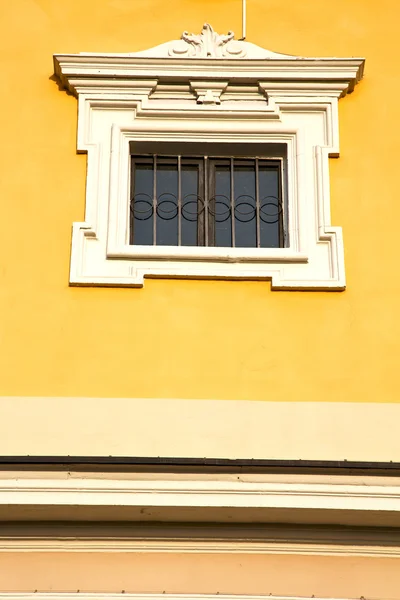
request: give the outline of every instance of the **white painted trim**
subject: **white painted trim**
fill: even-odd
[[[101,522],[110,521],[197,523],[286,523],[400,527],[400,477],[395,477],[381,481],[377,478],[357,477],[283,476],[191,473],[124,473],[8,472],[0,481],[0,518],[11,521],[40,519],[67,522],[82,519]],[[268,552],[286,552],[284,544],[263,544],[257,541],[253,549]],[[304,545],[297,548],[295,543],[292,550],[300,553],[309,552]],[[310,552],[325,552],[326,548],[317,544]],[[123,552],[127,542],[118,541],[117,551]],[[180,549],[188,552],[188,544],[183,542]],[[146,541],[142,547],[149,549],[153,542]],[[372,553],[385,553],[384,549],[375,548]],[[131,552],[135,550],[135,542],[131,542]],[[212,548],[209,541],[204,550]],[[169,550],[162,541],[163,549]],[[248,546],[243,551],[252,551]],[[5,545],[10,536],[6,535]],[[342,548],[337,553],[346,551]]]
[[[345,288],[344,257],[341,229],[330,225],[329,179],[328,156],[338,156],[338,130],[337,99],[351,91],[362,76],[364,59],[310,58],[292,57],[263,50],[247,42],[234,41],[232,32],[220,37],[206,24],[199,36],[185,32],[181,39],[142,53],[122,55],[55,55],[55,71],[64,86],[79,97],[78,150],[88,152],[88,166],[85,222],[73,224],[70,282],[76,285],[113,285],[142,286],[145,276],[192,278],[237,278],[270,280],[273,289],[314,289],[341,290]],[[249,249],[138,247],[127,244],[129,197],[129,141],[141,139],[161,141],[232,143],[240,141],[243,145],[256,141],[263,144],[284,143],[288,149],[288,248],[253,251]],[[236,84],[244,79],[259,92],[245,93]],[[157,96],[158,85],[162,90],[161,96]]]
[[[369,482],[367,478],[353,478],[354,483],[318,481],[318,476],[312,481],[299,482],[289,476],[282,482],[268,480],[268,476],[249,475],[245,476],[218,474],[214,475],[184,474],[177,476],[155,474],[144,476],[133,474],[129,477],[108,476],[106,472],[100,477],[86,474],[69,477],[38,474],[30,477],[20,473],[17,477],[0,479],[0,507],[87,507],[132,508],[139,509],[138,514],[142,514],[142,509],[201,509],[202,520],[207,520],[207,510],[224,509],[227,514],[233,509],[263,509],[266,520],[271,509],[281,509],[304,512],[316,510],[329,512],[353,514],[375,511],[398,518],[400,514],[400,478],[394,478],[383,485]]]
[[[229,541],[213,540],[171,540],[167,539],[151,540],[147,538],[126,540],[110,538],[100,539],[84,539],[66,538],[60,539],[42,538],[11,538],[0,537],[0,552],[30,553],[34,552],[69,553],[126,553],[145,554],[149,553],[186,554],[221,554],[225,555],[236,554],[269,555],[329,556],[395,558],[400,558],[400,547],[380,545],[330,544],[278,542],[269,542],[233,540]]]
[[[400,462],[400,448],[398,426],[400,419],[400,403],[364,402],[296,402],[272,401],[267,395],[265,401],[225,399],[161,398],[38,397],[4,396],[0,398],[0,455],[73,456],[109,456],[242,459],[348,461]],[[19,435],[15,436],[15,427],[10,427],[10,423],[17,424]]]

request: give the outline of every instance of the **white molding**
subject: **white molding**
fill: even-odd
[[[221,554],[226,555],[235,554],[266,555],[329,556],[395,558],[400,558],[400,547],[376,544],[370,545],[359,545],[351,543],[346,545],[332,544],[301,543],[260,541],[244,541],[237,539],[228,541],[192,539],[188,540],[164,539],[153,540],[144,537],[140,539],[117,539],[108,537],[103,539],[50,538],[20,537],[16,538],[0,536],[0,552],[30,553],[34,552],[69,553],[124,553],[146,554],[150,553],[185,554]]]
[[[79,97],[78,150],[88,152],[88,166],[85,222],[73,224],[70,282],[76,285],[112,285],[143,286],[144,276],[193,278],[238,278],[271,280],[272,289],[314,289],[341,290],[345,288],[344,257],[341,229],[330,224],[329,174],[328,157],[339,155],[337,99],[351,91],[362,76],[364,59],[312,58],[292,57],[263,50],[247,42],[233,40],[233,32],[221,37],[206,24],[199,37],[185,32],[181,40],[167,43],[143,53],[106,55],[87,54],[54,56],[55,72],[65,88]],[[287,149],[288,191],[287,197],[289,247],[278,249],[246,249],[130,246],[128,240],[129,218],[129,166],[130,142],[144,140],[159,141],[239,143],[285,144]],[[239,84],[246,78],[246,90]]]
[[[395,402],[363,402],[339,402],[334,396],[327,401],[273,401],[266,392],[265,399],[249,400],[230,399],[81,397],[59,397],[0,396],[0,456],[82,456],[145,457],[228,459],[331,461],[400,462],[400,449],[398,427],[400,420],[400,404]],[[9,426],[9,422],[18,424],[19,435]],[[365,438],[373,441],[366,445]]]
[[[394,477],[390,484],[379,485],[376,480],[372,483],[366,478],[353,478],[355,484],[342,481],[329,483],[316,477],[311,481],[300,482],[287,476],[287,480],[282,482],[272,481],[265,476],[249,475],[245,477],[219,474],[206,476],[193,474],[176,476],[161,475],[141,476],[133,474],[129,477],[108,476],[106,472],[99,479],[88,474],[66,478],[38,475],[29,477],[20,473],[18,477],[0,479],[0,506],[11,506],[114,507],[182,509],[188,508],[202,509],[205,517],[208,509],[255,509],[264,509],[266,516],[271,509],[288,509],[300,511],[318,510],[327,512],[331,511],[356,514],[368,511],[400,515],[400,482]]]

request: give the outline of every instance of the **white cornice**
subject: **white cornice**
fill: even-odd
[[[111,77],[115,79],[108,81],[108,85],[118,87],[123,80],[154,79],[161,81],[172,78],[177,81],[188,81],[193,78],[208,79],[215,81],[233,81],[254,82],[271,79],[275,82],[290,80],[294,83],[307,82],[317,84],[323,82],[341,82],[345,89],[343,93],[351,92],[363,76],[364,58],[315,58],[271,59],[209,59],[148,58],[143,56],[106,54],[102,55],[70,54],[56,54],[54,58],[55,75],[61,80],[63,86],[76,94],[76,87],[73,82],[79,81],[82,87],[85,81],[95,81],[100,82]]]
[[[13,507],[24,507],[24,511],[38,510],[63,511],[63,517],[68,518],[78,509],[101,511],[103,521],[107,516],[134,520],[219,521],[224,522],[234,520],[267,522],[271,521],[313,523],[369,524],[372,517],[375,525],[398,525],[400,521],[400,483],[396,477],[390,485],[373,484],[362,478],[358,484],[336,483],[333,478],[328,484],[310,480],[301,483],[289,480],[282,482],[266,481],[256,476],[247,477],[218,475],[205,477],[189,475],[171,477],[154,475],[150,476],[109,477],[105,474],[97,478],[89,475],[66,478],[39,475],[35,478],[18,477],[0,480],[0,511],[7,509],[10,515]]]
[[[55,54],[54,59],[55,73],[61,81],[64,87],[75,93],[77,80],[95,80],[99,82],[111,76],[116,86],[120,85],[119,80],[153,78],[158,80],[169,79],[188,81],[188,77],[210,78],[215,81],[224,80],[230,81],[234,80],[255,81],[271,78],[275,81],[288,80],[303,82],[340,82],[344,84],[344,93],[353,89],[355,84],[363,77],[364,58],[305,57],[285,55],[267,50],[246,41],[234,40],[233,32],[223,35],[216,34],[210,25],[205,24],[200,35],[195,35],[184,32],[180,40],[173,40],[142,52],[122,54],[99,54],[91,53],[69,54]]]
[[[400,557],[400,545],[385,545],[329,544],[278,542],[232,540],[228,541],[216,539],[204,540],[194,538],[186,540],[167,539],[117,539],[108,537],[103,539],[89,539],[38,537],[15,538],[0,536],[0,552],[20,552],[83,553],[124,553],[146,554],[150,553],[187,554],[215,554],[288,555],[311,556],[339,556],[389,558]]]

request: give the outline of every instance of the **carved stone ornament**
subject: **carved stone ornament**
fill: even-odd
[[[169,41],[144,51],[130,53],[129,56],[156,58],[178,58],[225,59],[282,59],[295,58],[287,55],[274,52],[260,47],[250,42],[234,39],[234,32],[230,31],[226,34],[221,35],[215,32],[211,25],[206,23],[199,34],[195,34],[184,31],[181,36],[181,39]]]
[[[180,39],[172,43],[169,50],[169,55],[173,57],[175,56],[179,57],[183,56],[205,58],[219,58],[224,57],[241,58],[246,56],[246,47],[242,42],[234,40],[234,34],[231,30],[225,35],[220,35],[215,32],[210,24],[207,23],[203,25],[202,32],[198,35],[184,31]]]

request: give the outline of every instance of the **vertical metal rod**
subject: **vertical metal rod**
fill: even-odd
[[[204,158],[204,245],[207,247],[209,244],[209,190],[208,179],[209,175],[208,166],[208,158],[206,155]]]
[[[260,207],[259,184],[259,160],[257,157],[255,160],[255,183],[256,191],[255,189],[256,197],[256,246],[259,248],[261,244],[260,217]]]
[[[181,157],[182,156],[178,155],[178,207],[177,205],[178,213],[178,246],[181,246],[182,229],[181,227],[182,213],[182,209],[181,186]]]
[[[156,245],[157,241],[156,237],[157,233],[157,155],[154,154],[153,157],[153,245]]]
[[[242,0],[242,38],[240,39],[245,40],[246,38],[246,0]]]
[[[134,244],[134,214],[135,192],[135,186],[134,188],[136,169],[136,165],[132,156],[131,157],[131,186],[130,209],[130,217],[129,240],[129,244]]]
[[[283,161],[280,162],[280,167],[278,167],[278,207],[279,229],[279,247],[285,247],[285,234],[284,217],[285,219],[284,210],[284,201],[283,186],[284,184]]]
[[[234,186],[234,160],[232,157],[230,160],[230,180],[231,196],[230,200],[231,210],[231,231],[232,247],[235,248],[235,209]]]

